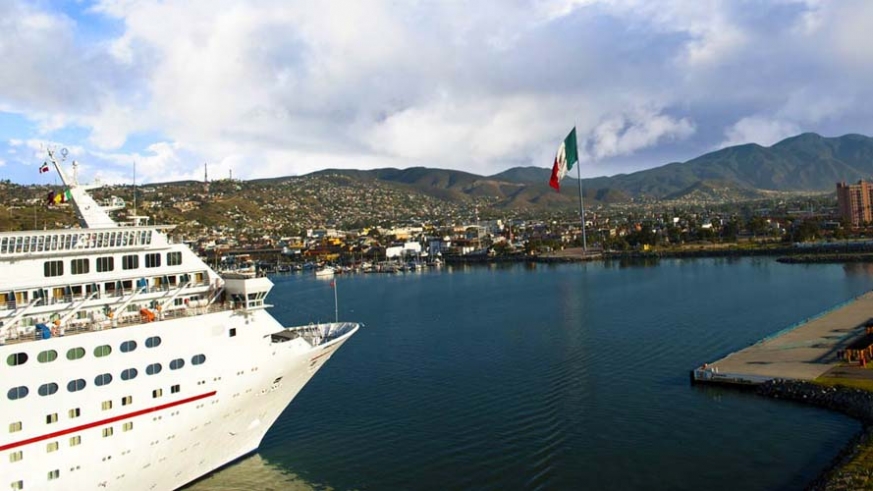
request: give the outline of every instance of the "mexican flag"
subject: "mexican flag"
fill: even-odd
[[[574,127],[561,144],[556,155],[549,185],[560,192],[560,182],[567,173],[578,160],[577,146],[576,141],[576,128]]]

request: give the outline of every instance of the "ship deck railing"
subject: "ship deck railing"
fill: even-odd
[[[150,322],[138,312],[127,312],[115,318],[108,318],[99,320],[85,319],[71,319],[62,329],[53,327],[52,337],[59,336],[67,336],[113,329],[122,328],[150,323],[159,323],[163,321],[187,317],[191,317],[213,313],[235,310],[242,310],[243,306],[229,302],[216,302],[205,306],[178,306],[159,312],[152,311],[155,315],[155,320]],[[21,333],[11,332],[5,341],[6,345],[45,340],[34,330],[33,332]]]
[[[40,298],[34,307],[48,306],[66,304],[70,304],[86,299],[90,293],[85,294],[80,293],[72,294],[67,294]],[[113,290],[100,293],[93,298],[97,301],[108,299],[117,299],[126,297],[138,291],[138,289],[132,288],[120,288]],[[164,293],[178,288],[178,284],[167,284],[165,285],[154,285],[146,287],[140,294]],[[16,310],[22,303],[26,304],[26,301],[22,302],[15,299],[12,299],[5,302],[0,302],[0,311],[5,310]],[[192,282],[190,288],[211,286],[209,280],[205,280],[200,282]]]
[[[314,346],[320,345],[340,337],[360,324],[351,322],[328,322],[287,328],[281,331],[271,334],[271,340],[275,343],[281,343],[290,341],[299,337],[302,338]]]

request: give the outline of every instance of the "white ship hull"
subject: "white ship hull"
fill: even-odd
[[[357,330],[355,326],[339,338],[314,348],[302,338],[276,343],[270,336],[283,328],[264,309],[253,312],[227,311],[103,331],[98,336],[78,335],[0,347],[0,361],[10,354],[25,351],[32,353],[31,363],[3,369],[5,379],[14,379],[15,384],[34,387],[53,380],[61,387],[56,394],[43,398],[34,393],[25,398],[4,404],[3,419],[22,423],[22,430],[11,434],[2,427],[0,474],[8,482],[25,481],[25,489],[76,489],[172,490],[257,449],[265,434],[289,403],[336,349]],[[114,346],[112,354],[98,359],[92,356],[70,361],[63,356],[70,348],[83,347],[89,356],[97,344]],[[70,373],[85,374],[90,387],[72,394],[64,390]],[[55,350],[60,355],[53,363],[37,363],[38,351]],[[113,374],[113,381],[104,387],[93,387],[92,379],[103,372]],[[134,380],[123,381],[118,374],[126,368],[136,368],[139,373]],[[125,354],[116,348],[129,339],[137,342],[137,349]],[[161,346],[145,348],[145,339],[159,335]],[[161,362],[162,372],[148,376],[146,366]],[[185,359],[184,367],[172,371],[168,365],[175,359]],[[192,355],[204,354],[206,362],[196,366],[191,364]],[[21,450],[23,459],[10,463],[9,453]],[[47,424],[47,415],[58,413],[58,422]],[[80,415],[70,419],[69,409],[80,408]],[[102,410],[102,401],[113,401],[111,409]],[[80,437],[80,444],[70,447],[71,438]],[[59,477],[49,480],[46,476],[56,469]],[[130,395],[132,402],[123,406],[120,401]],[[57,450],[47,451],[50,444],[57,442]],[[236,336],[229,337],[230,328],[236,328]],[[156,389],[162,389],[160,397],[153,397]],[[171,394],[173,385],[179,385],[179,391]],[[104,436],[107,428],[112,428],[111,436]]]

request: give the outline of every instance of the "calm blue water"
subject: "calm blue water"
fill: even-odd
[[[733,259],[664,260],[652,265],[593,264],[480,266],[402,275],[360,275],[337,277],[341,318],[366,324],[310,382],[267,435],[255,463],[242,463],[262,473],[247,482],[285,490],[292,482],[302,488],[379,490],[512,489],[566,489],[775,490],[800,488],[813,479],[860,427],[853,420],[825,411],[730,390],[689,386],[688,370],[873,288],[873,275],[859,265],[783,265],[768,259]],[[274,277],[273,314],[288,325],[333,319],[334,302],[328,282],[302,275]],[[198,486],[218,488],[211,479]]]

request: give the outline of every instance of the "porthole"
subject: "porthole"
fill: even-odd
[[[126,369],[122,371],[121,376],[122,380],[131,380],[137,377],[138,373],[138,371],[134,368],[129,368],[131,369]]]
[[[7,395],[10,400],[14,400],[21,399],[27,396],[29,392],[28,388],[25,386],[18,386],[20,387],[15,387],[11,389],[7,392]]]
[[[53,350],[47,350],[39,353],[37,358],[39,363],[45,363],[55,361],[57,357],[57,351]]]
[[[94,350],[94,356],[97,357],[104,357],[110,354],[111,352],[111,347],[108,345],[100,345],[102,346],[97,346]]]
[[[69,381],[67,387],[69,392],[75,392],[83,390],[86,386],[86,382],[82,379],[78,379]]]
[[[135,341],[129,340],[131,341],[126,341],[121,344],[120,349],[121,351],[125,353],[134,351],[137,347],[137,343]]]
[[[55,383],[48,383],[41,385],[38,389],[38,394],[41,396],[47,396],[56,393],[58,389],[58,385]]]
[[[12,366],[23,365],[29,359],[26,353],[21,352],[17,353],[10,354],[7,358],[7,365]]]
[[[153,363],[155,364],[148,365],[146,369],[146,373],[149,375],[153,375],[157,374],[161,372],[162,368],[161,364],[157,363]]]
[[[160,346],[161,342],[161,338],[157,336],[153,336],[155,337],[150,337],[146,339],[145,344],[147,348],[154,348]]]
[[[85,354],[85,351],[83,347],[72,348],[72,349],[68,350],[66,356],[68,360],[77,360],[83,358]]]
[[[193,356],[191,361],[192,365],[200,365],[204,363],[206,358],[205,359],[205,355],[201,354],[199,354]]]
[[[106,373],[96,376],[94,381],[95,385],[99,386],[103,386],[108,384],[112,382],[112,377],[110,373]]]
[[[179,358],[180,359],[175,359],[170,362],[170,369],[175,370],[179,369],[183,367],[185,363],[183,359]]]

